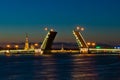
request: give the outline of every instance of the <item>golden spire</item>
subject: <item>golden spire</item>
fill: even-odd
[[[26,33],[25,45],[24,49],[27,50],[29,49],[29,45],[28,34]]]

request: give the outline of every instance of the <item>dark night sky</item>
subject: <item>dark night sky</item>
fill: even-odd
[[[120,31],[119,33],[120,27],[120,0],[0,0],[0,42],[17,42],[24,41],[25,39],[25,33],[28,33],[30,38],[30,41],[34,41],[37,42],[41,41],[47,32],[45,31],[44,30],[45,27],[52,28],[54,28],[58,33],[57,38],[56,36],[56,41],[63,41],[74,42],[75,40],[73,35],[72,34],[72,30],[77,26],[82,26],[86,29],[84,30],[86,31],[82,32],[85,37],[86,40],[88,41],[103,42],[108,43],[115,42],[120,43],[120,35],[119,37]]]

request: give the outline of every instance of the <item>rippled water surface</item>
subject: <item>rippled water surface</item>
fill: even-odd
[[[101,56],[103,55],[95,56],[82,56],[79,54],[72,55],[60,54],[62,55],[59,54],[55,55],[49,55],[35,56],[29,55],[11,56],[0,56],[0,80],[120,80],[120,56],[116,55],[116,56],[107,55]]]

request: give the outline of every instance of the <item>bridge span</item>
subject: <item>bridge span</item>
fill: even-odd
[[[80,32],[76,30],[73,30],[73,33],[75,37],[77,43],[81,53],[88,53],[88,46],[85,40]]]
[[[45,38],[44,39],[44,40],[40,48],[38,49],[24,49],[10,50],[0,50],[0,54],[10,54],[8,53],[17,54],[22,54],[20,53],[27,54],[27,53],[30,54],[28,53],[32,54],[30,53],[35,54],[39,54],[40,55],[46,53],[87,53],[91,54],[98,53],[102,53],[106,52],[107,54],[107,52],[114,53],[120,53],[120,49],[103,49],[89,48],[85,40],[80,32],[76,30],[73,30],[73,33],[74,35],[79,48],[79,50],[52,50],[52,45],[57,33],[56,31],[48,31],[48,32]],[[26,40],[27,45],[28,47],[28,37]]]
[[[0,50],[0,54],[34,54],[43,55],[39,53],[42,51],[40,50],[42,49],[31,49],[27,50],[21,49],[17,49],[19,50]],[[102,54],[106,53],[107,54],[111,53],[112,54],[116,54],[116,53],[120,54],[120,49],[101,49],[89,48],[88,54],[99,54],[99,53]],[[67,53],[65,54],[69,53],[68,54],[70,53],[75,54],[73,53],[83,54],[79,52],[81,51],[79,50],[50,50],[48,51],[52,54],[56,53],[54,54],[58,54]],[[90,50],[90,53],[89,52]]]

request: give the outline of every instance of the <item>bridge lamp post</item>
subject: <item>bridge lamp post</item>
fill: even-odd
[[[97,44],[93,42],[93,43],[88,42],[87,44],[90,48],[90,46],[93,47]]]
[[[39,45],[37,44],[39,43],[36,43],[34,45],[36,49]]]
[[[90,44],[92,45],[93,48],[96,44],[97,43],[95,43]]]
[[[84,28],[82,27],[77,26],[76,29],[78,31],[84,31]]]
[[[11,53],[10,52],[11,45],[8,44],[7,46],[6,44],[6,48],[9,49],[5,52],[7,53]]]
[[[53,32],[54,30],[55,29],[51,29],[49,30]]]
[[[9,45],[6,45],[7,49],[9,50],[11,46],[12,45],[7,44]]]
[[[80,27],[78,26],[75,28],[78,30],[80,30]]]
[[[15,45],[15,48],[18,49],[19,47],[19,45]]]
[[[47,31],[48,31],[48,30],[47,26],[44,30]]]
[[[82,31],[84,31],[84,28],[79,29]]]
[[[84,31],[84,28],[82,27],[77,26],[76,29],[77,30]]]
[[[54,29],[48,29],[47,27],[43,30],[48,31],[54,31]]]
[[[92,43],[88,42],[87,45],[90,46],[91,44]]]

